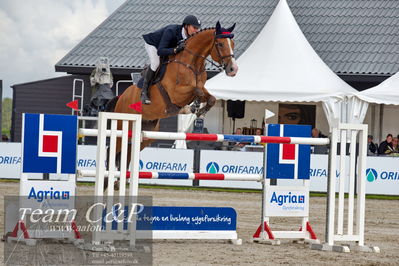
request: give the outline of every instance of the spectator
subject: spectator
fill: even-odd
[[[237,142],[229,142],[229,145],[232,146],[231,150],[236,151],[242,150],[242,149],[245,145],[245,143]],[[234,135],[242,135],[242,129],[240,128],[236,128]]]
[[[262,129],[258,128],[257,128],[255,132],[255,135],[258,136],[262,136]],[[267,144],[263,143],[251,143],[251,145],[260,145],[264,146]]]
[[[377,146],[374,142],[373,144],[373,137],[372,135],[368,135],[368,155],[372,155],[376,154],[377,150]]]
[[[235,133],[233,134],[238,135],[242,135],[242,129],[240,128],[236,128]]]
[[[388,134],[385,141],[381,142],[380,146],[379,144],[378,152],[380,155],[384,155],[392,153],[393,149],[392,144],[392,138],[393,140],[392,134]]]
[[[395,155],[398,155],[399,151],[399,139],[398,137],[394,137],[396,138],[393,138],[392,143],[393,153],[395,153]]]
[[[312,133],[311,133],[313,138],[325,138],[328,136],[326,136],[320,132],[320,130],[316,128],[314,128],[312,129]]]

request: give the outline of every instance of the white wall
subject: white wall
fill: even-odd
[[[381,135],[382,140],[381,141],[385,140],[387,134],[392,134],[395,138],[399,133],[399,106],[391,105],[384,105],[383,117],[383,121],[382,136]]]
[[[222,132],[223,128],[223,122],[222,124],[223,118],[223,112],[222,103],[221,101],[217,101],[216,103],[205,116],[204,123],[204,127],[206,127],[207,128],[209,133],[218,133]]]

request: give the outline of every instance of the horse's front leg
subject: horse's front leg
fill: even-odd
[[[206,105],[198,110],[197,114],[196,112],[197,117],[199,117],[206,114],[215,104],[216,102],[216,98],[209,93],[206,88],[203,87],[202,89],[204,93],[205,94],[201,97],[199,97],[200,102],[202,103],[206,103]]]

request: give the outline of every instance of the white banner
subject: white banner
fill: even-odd
[[[309,189],[306,185],[302,186],[304,185],[296,187],[286,186],[271,186],[267,187],[266,194],[266,207],[265,209],[267,217],[284,216],[282,217],[308,217],[309,211]]]
[[[19,179],[20,177],[21,165],[21,143],[4,143],[0,142],[0,178],[15,178]]]
[[[205,150],[201,151],[200,168],[200,172],[205,173],[217,172],[220,173],[242,173],[259,174],[263,173],[263,153],[258,152],[226,151]],[[391,157],[367,157],[367,172],[366,193],[372,194],[399,195],[399,158]],[[171,172],[193,172],[193,150],[166,149],[154,148],[146,148],[140,154],[140,171]],[[19,179],[20,175],[21,153],[21,143],[0,143],[0,178],[8,178]],[[328,162],[328,155],[311,155],[310,186],[310,191],[326,192],[327,188]],[[79,145],[78,150],[78,154],[77,169],[88,169],[95,170],[96,164],[96,146],[86,145]],[[254,189],[261,189],[261,183],[253,181],[204,181],[200,181],[201,186],[245,188]],[[180,185],[192,185],[192,180],[140,180],[141,183]],[[280,180],[278,180],[278,185],[295,185],[292,180]],[[94,181],[94,178],[78,179],[78,181]],[[339,179],[339,173],[337,173],[337,183]]]
[[[145,148],[140,154],[140,171],[167,172],[193,172],[193,157],[194,155],[193,150],[177,149]],[[0,143],[0,178],[15,179],[20,179],[21,155],[21,143]],[[78,145],[77,168],[79,170],[96,170],[96,155],[97,147],[93,145]],[[192,186],[192,180],[153,180],[140,180],[140,183],[152,184],[185,185]],[[65,180],[68,175],[60,175],[50,174],[50,180]],[[95,177],[85,177],[77,180],[82,181],[94,182]],[[41,179],[42,174],[29,174],[29,178]]]
[[[185,149],[173,149],[151,148],[145,148],[140,154],[140,171],[157,172],[184,172],[193,173],[194,157],[194,151]],[[172,180],[150,179],[141,179],[139,184],[148,184],[171,185],[175,185],[192,186],[193,182],[192,180]]]
[[[370,194],[399,195],[399,158],[391,157],[367,157],[366,184],[366,192]]]
[[[263,174],[263,153],[259,152],[226,151],[202,150],[200,157],[200,173],[214,173],[257,174]],[[229,187],[238,188],[259,189],[263,188],[260,182],[252,181],[212,181],[200,180],[200,186],[217,187]]]

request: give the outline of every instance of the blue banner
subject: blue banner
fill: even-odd
[[[204,231],[216,231],[236,230],[236,223],[237,215],[235,209],[228,207],[176,207],[146,206],[143,211],[138,214],[137,219],[137,230],[165,230]],[[126,220],[128,216],[128,210],[126,205],[124,215],[125,219],[123,229],[127,231],[127,224]],[[117,221],[112,221],[112,230],[117,230]],[[105,221],[103,218],[102,228],[105,229]],[[106,209],[102,212],[105,219]],[[113,212],[117,216],[117,212]]]

